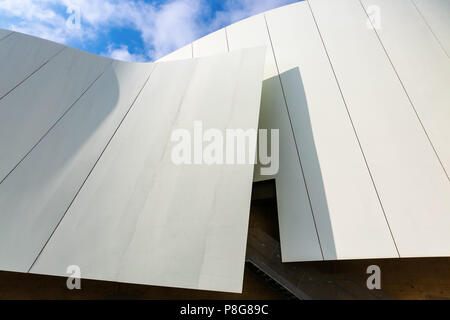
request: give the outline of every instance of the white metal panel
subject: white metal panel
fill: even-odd
[[[264,79],[268,79],[278,75],[277,69],[273,54],[269,36],[268,35],[264,15],[260,14],[249,18],[245,19],[227,27],[226,26],[230,51],[259,46],[266,46],[266,57],[264,75]]]
[[[0,42],[0,61],[3,61],[0,65],[0,99],[13,89],[60,51],[64,48],[63,46],[46,40],[40,39],[19,33],[15,33]]]
[[[114,62],[100,78],[24,160],[0,185],[0,269],[5,270],[26,272],[31,266],[79,190],[97,160],[137,95],[142,88],[153,67],[153,64],[133,64],[122,62]]]
[[[447,56],[450,58],[450,1],[446,0],[411,0],[416,6],[418,10],[446,52]]]
[[[229,45],[231,51],[254,46],[266,46],[265,72],[261,105],[260,128],[280,129],[280,155],[279,171],[276,177],[277,201],[278,207],[280,231],[283,257],[283,261],[289,261],[298,259],[311,260],[322,260],[323,257],[317,235],[300,163],[297,152],[294,137],[287,112],[279,77],[265,20],[263,15],[258,15],[227,27]],[[267,176],[261,176],[259,180],[267,179]]]
[[[263,88],[261,104],[261,115],[259,128],[279,129],[279,170],[275,177],[278,213],[278,218],[283,262],[298,261],[315,261],[323,259],[309,200],[302,174],[302,170],[296,150],[295,143],[288,117],[286,112],[279,110],[286,107],[282,98],[282,91],[278,76],[263,81]]]
[[[193,50],[192,43],[191,43],[159,59],[157,62],[172,61],[176,60],[189,59],[193,58]]]
[[[111,60],[68,48],[57,56],[8,95],[0,100],[0,158],[0,183],[7,175],[45,134],[82,94],[103,71]]]
[[[434,37],[431,31],[410,0],[399,0],[395,1],[381,0],[364,0],[365,7],[378,6],[382,13],[382,27],[377,32],[396,70],[434,148],[448,175],[450,170],[450,61],[440,45]]]
[[[276,77],[278,74],[270,42],[268,35],[264,17],[265,15],[261,14],[243,20],[236,23],[225,28],[228,42],[228,46],[230,51],[259,46],[266,46],[266,56],[264,72],[264,80]],[[254,181],[257,182],[273,179],[275,176],[261,175],[261,166],[259,162],[255,165],[254,176]],[[270,121],[269,123],[265,120],[267,112],[265,106],[261,105],[260,122],[260,128],[270,128]],[[291,161],[296,161],[294,157]],[[281,99],[278,103],[282,103]]]
[[[410,101],[375,32],[367,27],[367,17],[359,0],[310,0],[311,4],[338,80],[336,88],[317,33],[305,8],[308,3],[292,5],[300,11],[294,13],[284,8],[267,13],[273,39],[268,36],[264,14],[253,17],[226,28],[231,50],[262,45],[267,46],[261,108],[260,128],[280,128],[280,170],[276,178],[283,261],[341,258],[382,257],[385,253],[395,257],[384,235],[373,194],[369,190],[368,183],[342,108],[346,102],[388,221],[401,256],[449,256],[450,196],[449,183]],[[219,173],[200,167],[184,172],[170,166],[148,171],[147,164],[160,160],[151,151],[157,150],[167,161],[167,155],[158,143],[150,145],[155,149],[138,149],[168,132],[161,127],[174,115],[172,107],[159,118],[148,117],[150,111],[181,95],[178,87],[192,71],[187,67],[179,67],[186,73],[175,79],[164,75],[153,106],[143,100],[123,138],[115,137],[100,168],[95,169],[70,210],[57,232],[58,238],[71,233],[70,244],[86,262],[82,269],[89,270],[88,277],[126,281],[231,291],[240,291],[247,219],[250,180],[228,180],[213,186],[211,181],[223,177],[248,177],[248,172],[225,168]],[[115,63],[113,68],[99,80],[0,186],[0,269],[27,271],[77,193],[132,100],[144,83],[151,66],[121,63]],[[428,26],[429,31],[404,1],[365,0],[365,4],[376,3],[382,6],[380,36],[415,106],[420,104],[418,112],[433,142],[440,140],[439,154],[446,149],[444,119],[448,116],[445,68],[436,46],[436,38],[448,54],[448,2],[444,0],[414,0]],[[242,83],[254,74],[245,70],[238,76],[220,78],[204,64],[195,77],[183,107],[190,110],[179,114],[179,125],[187,125],[204,116],[210,126],[223,126],[224,113],[209,107],[229,101],[231,83],[238,88],[235,113],[231,112],[233,121],[246,121],[254,110],[252,89]],[[19,84],[18,90],[34,77],[25,80],[58,53],[54,43],[26,41],[10,42],[17,35],[13,34],[0,41],[0,58],[13,64],[0,66],[0,89],[8,92]],[[49,264],[38,263],[32,271],[64,275],[67,264],[72,264],[69,254],[51,239],[49,245],[58,256],[42,255]],[[220,32],[204,41],[198,55],[223,50]],[[194,49],[191,43],[162,60],[192,59]],[[163,217],[174,208],[190,208],[201,214],[194,227],[189,212]],[[87,241],[78,249],[79,233],[100,241],[92,252],[82,250],[93,246]],[[120,233],[129,241],[126,247],[117,241],[117,230],[131,225],[136,226],[135,231]],[[206,189],[192,197],[192,181],[206,181]],[[155,265],[144,259],[150,251],[165,263]],[[94,217],[86,214],[98,209],[105,223],[99,227]],[[216,63],[218,73],[224,74],[232,69],[229,64]],[[245,190],[235,197],[236,204],[229,204],[229,190]],[[181,274],[177,268],[181,261],[187,261],[189,273]],[[171,191],[181,202],[171,203],[163,196]],[[360,216],[351,216],[363,204],[369,210]],[[173,239],[186,240],[180,248],[173,244]],[[148,198],[145,190],[156,190],[155,198]],[[117,254],[131,265],[116,263]],[[379,248],[367,239],[382,239]],[[316,226],[323,242],[323,255],[316,231]],[[336,97],[338,88],[343,92],[343,102]],[[186,260],[186,253],[194,252],[195,259]],[[343,220],[332,213],[345,211]],[[202,59],[176,63],[184,66]],[[430,83],[418,85],[417,76]],[[135,214],[132,220],[120,208]],[[423,107],[427,97],[433,106]],[[250,124],[233,122],[237,128]],[[110,256],[105,263],[103,247]],[[147,223],[156,231],[149,235]],[[223,211],[234,213],[226,215],[212,214]],[[229,84],[209,88],[222,81]],[[160,215],[148,215],[147,212],[164,212]],[[204,209],[205,198],[212,207]],[[422,49],[415,41],[427,44]],[[169,233],[162,232],[164,226],[168,226]],[[296,148],[303,157],[300,163]],[[182,233],[188,225],[189,235]],[[354,202],[347,202],[351,193]],[[315,222],[310,202],[316,214]],[[272,49],[279,60],[277,65]],[[150,85],[145,91],[156,89]]]
[[[450,184],[392,67],[373,29],[367,26],[367,16],[359,0],[328,1],[324,0],[309,0],[313,12],[317,20],[346,102],[353,120],[375,182],[401,257],[449,255],[450,249],[449,229],[450,223]],[[401,16],[399,23],[403,22]]]
[[[64,275],[68,264],[78,264],[85,278],[224,291],[241,292],[253,169],[253,165],[174,165],[171,159],[171,133],[175,128],[192,129],[194,120],[203,119],[204,129],[257,128],[264,56],[264,48],[205,58],[158,64],[151,81],[145,88],[54,235],[30,272]]]
[[[224,28],[223,28],[204,37],[194,42],[193,43],[193,53],[194,57],[204,57],[228,52],[227,36]]]
[[[398,255],[373,184],[344,103],[318,32],[307,3],[303,2],[266,12],[266,16],[286,98],[289,109],[311,199],[314,214],[325,259],[344,259],[398,257]],[[283,249],[283,259],[293,261],[293,257],[286,256],[286,252],[294,252],[302,247],[301,239],[282,243],[290,250]],[[298,231],[292,236],[300,236]]]
[[[8,30],[0,29],[0,41],[1,41],[13,33],[13,32]]]

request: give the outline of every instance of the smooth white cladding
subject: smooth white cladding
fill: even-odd
[[[399,252],[401,257],[422,256],[444,256],[450,254],[450,214],[450,183],[418,117],[387,54],[382,43],[373,29],[367,27],[367,14],[358,0],[333,1],[315,0],[310,2],[339,83],[357,132],[382,203]],[[403,4],[405,13],[397,16],[399,25],[407,22],[407,1],[399,0]],[[381,10],[381,19],[382,29],[388,28],[382,24],[387,24],[388,13]]]
[[[199,118],[208,126],[224,132],[228,129],[257,130],[264,63],[264,48],[255,48],[208,58],[155,64],[127,63],[100,57],[32,37],[0,30],[0,52],[7,63],[1,67],[5,73],[12,72],[6,65],[18,67],[17,78],[2,73],[2,84],[7,92],[0,101],[0,270],[31,272],[64,276],[68,266],[80,265],[83,278],[234,292],[241,292],[242,288],[253,170],[253,165],[175,165],[171,158],[171,133],[178,128],[189,129]],[[22,59],[20,48],[28,48],[36,56],[21,65],[15,55]]]
[[[9,36],[12,35],[13,32],[12,31],[4,30],[0,29],[0,41],[1,41],[5,39]]]
[[[259,128],[279,128],[280,167],[276,177],[276,184],[279,212],[284,213],[279,215],[283,253],[283,260],[319,260],[323,258],[315,227],[301,166],[298,156],[294,134],[290,123],[289,116],[278,74],[277,67],[264,15],[257,15],[220,30],[198,40],[193,43],[193,51],[194,57],[200,57],[211,53],[215,54],[229,50],[233,51],[258,46],[264,46],[266,50],[263,87]],[[255,166],[254,181],[261,181],[270,179],[275,177],[260,175],[261,168],[259,164]],[[186,54],[185,47],[174,53],[169,55],[171,59],[183,50]]]
[[[30,272],[61,275],[68,264],[74,263],[80,266],[84,277],[96,279],[200,289],[241,292],[252,180],[253,165],[177,165],[172,162],[170,138],[173,129],[191,127],[196,119],[203,119],[208,126],[222,130],[229,128],[257,129],[264,51],[260,49],[251,49],[230,54],[203,59],[158,64],[153,74],[88,180]]]
[[[279,220],[284,261],[294,260],[300,257],[305,260],[321,260],[323,256],[317,233],[313,214],[311,209],[309,195],[305,184],[304,169],[299,159],[299,151],[297,147],[283,91],[278,74],[276,61],[272,49],[271,39],[268,32],[265,15],[257,15],[227,28],[228,39],[230,50],[237,50],[243,47],[265,44],[266,51],[265,73],[261,105],[260,128],[272,128],[280,130],[280,166],[279,171],[275,177],[279,212]],[[255,175],[257,181],[262,179]],[[261,177],[266,179],[269,177]]]
[[[324,258],[328,260],[367,257],[398,257],[397,253],[379,201],[348,113],[312,15],[306,4],[280,8],[267,13],[266,17],[286,99],[304,171]],[[294,252],[299,246],[301,239],[284,243],[290,252]]]
[[[153,68],[152,64],[145,65],[131,64],[123,62],[113,62],[102,75],[62,118],[55,125],[26,157],[17,166],[0,185],[0,269],[5,270],[27,272],[55,229],[86,179],[109,141],[149,76]],[[36,124],[40,125],[40,118],[36,117]],[[14,136],[9,138],[14,142]],[[8,107],[15,108],[15,104]],[[21,94],[28,95],[27,91]],[[25,116],[28,110],[24,110]]]
[[[280,128],[280,172],[276,175],[277,199],[283,261],[293,261],[364,258],[442,256],[450,256],[450,189],[448,176],[450,163],[450,89],[450,2],[446,0],[309,0],[282,7],[241,21],[193,42],[193,56],[260,45],[267,46],[260,119],[260,128]],[[270,179],[255,173],[255,181]]]
[[[70,109],[104,72],[107,65],[111,63],[108,59],[88,54],[71,48],[67,48],[35,73],[26,81],[5,97],[0,100],[0,151],[0,182],[4,179],[26,155],[45,135],[57,122]]]
[[[244,20],[198,40],[159,60],[186,60],[156,64],[131,64],[92,57],[58,45],[16,33],[0,30],[0,58],[14,57],[10,64],[1,64],[0,105],[0,145],[8,151],[0,156],[0,265],[4,269],[65,275],[65,263],[71,266],[71,251],[86,271],[85,276],[100,279],[239,292],[241,287],[251,183],[252,167],[209,169],[200,165],[185,170],[170,167],[164,143],[177,106],[181,106],[179,124],[189,125],[203,116],[220,128],[225,118],[239,126],[255,128],[262,80],[260,127],[280,129],[280,171],[273,177],[254,175],[255,182],[275,177],[283,261],[442,256],[450,256],[449,107],[449,2],[445,0],[310,0],[279,8]],[[73,68],[75,81],[58,81],[53,72]],[[154,254],[158,263],[143,259],[142,253]],[[15,125],[27,127],[23,132],[13,135]],[[59,90],[46,102],[46,98],[54,85]],[[373,7],[379,14],[376,21],[370,18]],[[226,202],[231,189],[236,203]],[[177,201],[168,201],[170,193],[176,194]],[[155,232],[148,235],[146,222]],[[266,48],[235,51],[258,46]],[[233,93],[236,105],[230,106]],[[197,181],[205,181],[204,190]]]
[[[437,41],[441,44],[450,60],[450,1],[446,0],[413,0],[413,4],[415,4],[419,12],[435,36]]]
[[[65,47],[55,43],[19,33],[14,32],[10,34],[5,30],[1,33],[5,34],[4,38],[0,33],[0,61],[3,61],[0,65],[0,98],[2,98],[31,75],[37,71],[49,61],[54,56],[61,52]]]
[[[382,24],[382,28],[377,32],[388,55],[402,83],[414,109],[418,114],[421,122],[446,171],[447,175],[450,174],[450,127],[449,123],[450,115],[450,59],[420,13],[411,1],[367,0],[363,0],[364,7],[376,6],[380,8]],[[399,16],[403,17],[400,24],[398,20]],[[450,33],[450,21],[447,27]],[[450,13],[450,5],[446,6]]]
[[[166,56],[161,58],[157,61],[155,62],[163,62],[180,60],[193,58],[193,48],[192,44],[189,44],[173,52]]]
[[[226,31],[225,29],[221,29],[204,37],[192,43],[193,49],[193,57],[202,57],[211,56],[211,55],[224,53],[229,51]]]

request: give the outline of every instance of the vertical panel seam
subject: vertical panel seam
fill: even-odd
[[[415,0],[410,0],[417,11],[427,26],[430,30],[436,40],[441,48],[449,59],[450,59],[450,55],[449,54],[442,43],[437,35],[434,31],[430,24],[429,25],[428,21],[422,13],[416,3]],[[427,0],[429,1],[431,0]]]
[[[53,129],[60,121],[73,107],[85,94],[94,84],[105,72],[108,66],[109,66],[113,63],[108,63],[104,70],[100,73],[100,74],[81,94],[69,107],[56,121],[43,135],[32,147],[20,160],[7,174],[0,182],[1,185],[15,169],[25,160],[28,156],[41,142]]]
[[[227,28],[228,27],[224,27],[226,40],[227,47],[227,51],[230,52],[229,42]]]
[[[297,155],[299,162],[302,174],[302,176],[305,187],[312,216],[318,242],[323,260],[325,259],[320,238],[315,217],[311,199],[302,163],[298,144],[297,143],[295,134],[292,123],[291,117],[288,106],[283,85],[281,78],[279,69],[272,40],[265,13],[263,14],[270,43],[277,71],[280,84],[288,118],[297,153]]]
[[[111,136],[95,162],[84,180],[81,185],[78,189],[73,198],[64,212],[62,216],[41,249],[31,265],[28,270],[28,274],[35,264],[45,248],[69,210],[87,181],[91,175],[93,171],[105,152],[118,131],[137,100],[148,83],[151,76],[157,68],[157,64],[154,64],[154,66],[143,85],[134,99],[128,109]]]
[[[1,38],[0,37],[0,41],[2,41],[6,39],[15,33],[12,31],[5,36]]]
[[[400,257],[400,253],[394,236],[391,228],[379,193],[373,176],[365,154],[359,137],[350,112],[341,87],[335,70],[330,56],[321,32],[317,21],[311,6],[309,0],[306,0],[315,24],[330,65],[337,85],[342,99],[346,109],[347,114],[353,129],[360,151],[362,155],[376,194],[377,198],[382,210],[383,214],[385,220],[396,250],[399,257]]]
[[[398,80],[401,85],[406,96],[421,126],[423,131],[429,142],[430,146],[431,146],[444,173],[450,182],[450,177],[446,170],[446,169],[426,129],[413,102],[399,74],[396,69],[394,64],[389,55],[386,48],[383,43],[379,34],[375,28],[362,2],[362,0],[358,0],[360,4],[362,9],[370,22],[373,30],[392,68]]]
[[[11,89],[2,96],[0,97],[0,101],[1,100],[7,96],[13,91],[25,82],[35,74],[39,71],[45,66],[54,58],[67,48],[68,47],[63,47],[62,49],[57,52],[49,58],[42,64],[36,69],[27,76],[21,81],[17,84]]]

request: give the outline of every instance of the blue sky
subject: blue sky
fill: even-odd
[[[152,61],[209,33],[247,17],[270,9],[298,1],[297,0],[162,0],[0,0],[0,28],[18,31],[51,40],[94,53],[127,61]]]

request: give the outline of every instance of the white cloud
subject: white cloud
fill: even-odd
[[[257,13],[295,1],[293,0],[224,0],[224,10],[207,19],[203,16],[209,15],[211,9],[208,0],[167,0],[164,4],[157,5],[141,0],[0,0],[0,27],[11,29],[66,44],[71,44],[95,39],[113,28],[119,27],[130,28],[138,31],[141,35],[148,57],[156,59],[216,29]],[[118,43],[105,49],[103,54],[127,61],[140,60],[143,56],[130,53],[129,47],[122,43]],[[66,12],[66,7],[74,7],[79,9],[81,16],[81,29],[68,28],[66,24],[68,16]],[[3,17],[14,19],[11,23],[2,23]]]
[[[110,45],[105,53],[102,53],[102,55],[118,60],[132,62],[145,62],[146,60],[145,56],[137,54],[133,54],[129,52],[128,46],[124,45],[119,46],[121,47],[115,48],[111,45]]]
[[[202,12],[202,7],[207,6],[207,0],[170,0],[161,5],[157,6],[147,3],[141,0],[136,1],[124,0],[63,0],[66,5],[70,4],[79,7],[82,14],[83,22],[88,24],[98,30],[114,27],[130,27],[140,32],[149,56],[153,58],[157,58],[186,44],[196,39],[201,33],[201,25],[198,21]]]
[[[2,0],[0,3],[0,9],[6,13],[15,16],[21,16],[29,20],[32,19],[42,20],[40,21],[52,19],[55,17],[55,13],[50,9],[49,10],[48,5],[55,1],[49,0],[23,0],[19,1],[15,0]]]
[[[202,1],[198,0],[177,0],[166,4],[157,9],[154,13],[149,24],[144,24],[140,26],[144,42],[150,44],[149,49],[149,55],[153,57],[160,57],[196,39],[201,33],[201,26],[198,20],[200,16]]]
[[[71,41],[91,38],[89,31],[89,25],[84,29],[79,30],[68,28],[66,24],[68,16],[65,16],[65,11],[58,10],[62,4],[62,0],[0,0],[0,27],[10,29],[61,43],[69,44]]]

